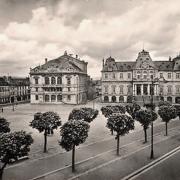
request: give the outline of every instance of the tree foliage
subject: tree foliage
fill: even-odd
[[[176,108],[173,106],[169,106],[168,104],[168,106],[163,105],[159,107],[158,113],[159,115],[162,119],[162,121],[167,122],[167,123],[172,119],[176,118],[177,114],[176,112]]]
[[[70,114],[69,113],[69,118],[67,119],[72,120],[81,120],[85,121],[89,123],[93,121],[97,116],[98,114],[98,110],[95,110],[91,108],[88,108],[84,107],[86,108],[75,109],[74,108]]]
[[[135,115],[138,110],[140,110],[140,108],[141,108],[138,104],[134,103],[130,105],[126,105],[126,109],[127,113],[131,115],[133,119],[135,119]]]
[[[4,118],[2,117],[0,117],[0,133],[5,133],[10,132],[9,122]]]
[[[124,106],[120,105],[117,105],[113,106],[106,106],[101,108],[101,111],[103,115],[107,118],[108,118],[112,115],[115,114],[124,114],[126,112],[126,108]]]
[[[142,109],[138,111],[137,110],[135,118],[143,127],[144,128],[146,129],[150,127],[149,126],[151,122],[156,120],[157,118],[157,114],[153,111],[151,111],[143,110]]]
[[[0,135],[0,160],[3,165],[1,168],[0,175],[2,176],[3,169],[4,169],[7,164],[11,162],[11,160],[18,160],[18,158],[28,155],[28,153],[30,150],[30,146],[33,142],[33,140],[30,134],[28,134],[24,131],[20,131],[16,132],[6,133]]]
[[[60,145],[67,151],[68,151],[72,150],[73,146],[73,145],[78,146],[80,144],[84,143],[86,139],[88,136],[88,132],[90,127],[88,123],[82,120],[77,120],[79,121],[74,120],[70,120],[63,124],[60,131],[61,136]]]
[[[61,124],[60,118],[58,114],[54,112],[49,112],[41,113],[39,112],[34,115],[34,120],[31,121],[30,124],[31,127],[36,129],[40,132],[43,132],[44,130],[48,130],[48,128],[57,129]]]
[[[168,101],[160,101],[158,105],[159,107],[162,106],[171,106],[173,104]]]
[[[112,129],[118,133],[116,134],[122,136],[124,135],[128,133],[129,133],[129,131],[134,129],[134,120],[129,116],[125,114],[121,114],[117,116],[112,116],[108,118],[107,125],[108,128],[111,129]]]

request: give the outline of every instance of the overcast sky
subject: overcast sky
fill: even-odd
[[[93,77],[101,77],[102,59],[111,56],[118,60],[126,60],[135,61],[138,52],[142,50],[144,43],[144,48],[150,52],[151,56],[154,60],[168,60],[169,56],[175,57],[180,51],[180,0],[0,0],[0,75],[6,75],[27,76],[30,68],[44,63],[44,58],[52,59],[61,56],[66,49],[69,54],[78,54],[84,60],[88,62],[88,72]]]

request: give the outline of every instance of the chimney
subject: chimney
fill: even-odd
[[[45,59],[45,63],[47,63],[48,59],[46,57]]]
[[[78,55],[76,55],[76,59],[78,59]]]
[[[169,56],[169,61],[171,61],[171,56]]]

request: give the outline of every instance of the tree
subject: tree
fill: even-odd
[[[131,115],[133,119],[135,119],[135,115],[138,110],[140,110],[140,108],[141,108],[138,104],[134,103],[131,105],[126,105],[126,109],[127,113]]]
[[[70,120],[63,124],[60,131],[61,136],[60,145],[67,151],[73,150],[72,151],[72,172],[76,171],[75,170],[75,146],[79,146],[77,145],[84,143],[86,139],[88,136],[88,132],[90,127],[88,123],[82,120]]]
[[[114,139],[117,139],[117,155],[119,155],[119,144],[120,136],[122,136],[128,133],[129,133],[129,131],[134,129],[134,121],[131,116],[129,116],[125,114],[118,114],[120,115],[110,116],[108,119],[107,124],[107,128],[112,129],[117,132],[116,138]]]
[[[165,122],[166,133],[166,137],[168,134],[168,124],[170,120],[175,118],[177,117],[176,108],[173,106],[169,106],[168,104],[168,106],[163,105],[159,107],[158,113],[160,117],[161,117],[163,122]]]
[[[97,116],[98,114],[98,110],[95,110],[91,108],[88,108],[84,107],[86,108],[75,109],[74,108],[70,114],[69,113],[69,118],[67,119],[72,120],[81,120],[85,121],[89,123],[93,121]]]
[[[31,121],[30,124],[31,127],[37,129],[40,133],[43,132],[44,132],[44,152],[47,152],[47,138],[48,132],[49,130],[54,131],[52,130],[59,128],[57,127],[61,126],[61,123],[60,118],[58,114],[54,112],[49,112],[41,113],[39,112],[34,115],[34,120]]]
[[[2,176],[4,169],[8,163],[9,164],[12,160],[18,160],[18,158],[25,156],[27,156],[29,151],[30,151],[30,147],[29,147],[33,142],[33,140],[30,134],[28,134],[24,131],[19,131],[17,132],[16,132],[0,134],[0,160],[2,164],[2,166],[0,169],[0,179],[2,179]]]
[[[5,133],[10,132],[9,123],[5,118],[0,117],[0,133]]]
[[[120,105],[116,105],[114,106],[106,106],[101,108],[102,113],[106,118],[110,118],[108,117],[121,114],[125,114],[126,110],[126,108],[124,106]],[[109,129],[110,129],[112,136],[113,134],[113,128],[110,128],[111,127],[111,123],[109,123]]]
[[[151,122],[156,120],[157,119],[157,115],[154,111],[140,110],[136,112],[135,118],[143,127],[145,139],[145,144],[147,141],[147,129],[148,129]]]
[[[168,101],[160,101],[158,105],[159,107],[162,106],[171,106],[173,104]]]

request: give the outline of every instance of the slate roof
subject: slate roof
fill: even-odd
[[[0,78],[0,86],[26,86],[24,85],[29,86],[30,84],[29,78],[12,77],[10,76],[7,77],[5,76],[1,77]]]
[[[50,68],[52,67],[56,68],[60,70],[60,69],[64,69],[68,67],[71,67],[77,71],[81,72],[85,72],[73,62],[74,60],[85,63],[87,62],[82,61],[71,56],[67,54],[65,54],[55,59],[50,60],[46,63],[40,66],[34,67],[36,68],[31,69],[31,72],[36,72],[34,71],[36,70],[41,72],[41,70],[44,71],[42,70],[47,70],[50,66]]]

